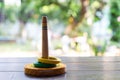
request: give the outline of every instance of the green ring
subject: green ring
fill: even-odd
[[[57,66],[54,64],[49,64],[38,62],[32,64],[34,64],[34,67],[39,68],[51,68]]]

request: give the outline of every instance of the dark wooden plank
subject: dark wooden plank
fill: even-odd
[[[24,58],[0,58],[0,63],[4,62],[5,64],[5,62],[8,63],[6,62],[10,63],[17,62],[22,63],[20,62],[25,62],[29,63],[30,62],[37,61],[37,58],[33,57],[35,58],[31,57],[28,57]]]
[[[15,73],[9,72],[0,72],[0,80],[13,80],[14,74]]]
[[[67,80],[65,76],[65,74],[57,76],[51,77],[41,77],[43,78],[37,77],[33,77],[27,76],[22,72],[16,72],[14,78],[14,80],[22,80],[20,79],[25,80]]]
[[[120,75],[119,77],[120,71],[120,57],[61,57],[62,61],[67,65],[66,71],[67,73],[63,75],[53,77],[39,78],[33,77],[29,77],[24,74],[24,65],[28,63],[32,63],[37,61],[37,59],[35,58],[0,58],[0,79],[3,80],[120,80]]]
[[[119,77],[120,71],[68,71],[67,73],[62,75],[51,77],[46,77],[42,78],[30,77],[23,74],[25,73],[21,72],[15,72],[15,74],[13,80],[120,80],[120,75]]]
[[[24,71],[24,63],[0,63],[0,72],[13,72],[20,71]]]
[[[119,75],[120,71],[69,71],[71,72],[67,71],[70,73],[66,74],[67,80],[120,80],[120,76]],[[76,73],[77,73],[77,74],[76,75]]]
[[[76,62],[80,63],[81,62],[120,62],[120,57],[59,57],[61,58],[63,62],[74,62],[72,63]]]
[[[67,66],[67,68],[65,69],[70,70],[99,70],[97,71],[103,70],[101,71],[106,70],[106,71],[111,70],[116,70],[114,71],[119,70],[120,70],[120,62],[105,62],[99,63],[101,62],[97,63],[99,62],[92,63],[94,62],[91,63],[91,62],[84,63],[86,62],[81,62],[79,63],[65,63]],[[26,63],[0,63],[0,71],[8,71],[9,72],[10,71],[12,72],[15,71],[13,72],[18,71],[24,71],[24,68],[25,64],[28,64]]]
[[[69,71],[65,74],[53,77],[51,77],[39,78],[26,76],[23,72],[10,72],[12,73],[8,72],[0,72],[0,79],[3,80],[120,80],[120,75],[119,77],[120,71]]]
[[[63,60],[61,61],[66,63],[69,62],[69,63],[72,62],[72,63],[77,62],[120,62],[120,57],[58,57]],[[0,58],[0,63],[3,62],[10,62],[8,63],[13,62],[25,62],[29,63],[32,62],[37,61],[37,57],[27,57],[23,58]]]

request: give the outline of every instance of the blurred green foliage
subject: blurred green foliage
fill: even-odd
[[[68,26],[69,22],[68,24],[70,15],[72,15],[74,17],[75,21],[79,21],[81,14],[80,16],[81,8],[81,0],[80,1],[78,0],[67,0],[63,1],[59,0],[21,0],[21,5],[20,7],[14,6],[16,5],[12,6],[6,6],[4,12],[6,21],[7,20],[9,20],[13,22],[17,20],[18,19],[23,22],[25,23],[29,21],[40,21],[42,16],[45,15],[47,15],[49,19],[56,19],[60,21],[61,23],[65,23],[66,25],[66,22]],[[110,26],[113,31],[113,35],[112,40],[115,41],[119,41],[120,39],[120,22],[117,21],[117,17],[120,16],[120,0],[110,0],[110,22],[111,20]],[[91,11],[92,15],[89,16],[94,16],[94,22],[98,21],[99,20],[100,20],[99,16],[96,15],[96,13],[97,11],[102,12],[103,2],[103,0],[90,0],[89,2],[89,6],[87,10],[87,11]],[[4,6],[3,2],[4,1],[0,2],[0,8],[3,8]],[[84,22],[82,26],[88,26],[84,23],[86,23],[86,20],[84,20]],[[82,30],[79,31],[78,29],[77,27],[78,32],[79,32]],[[81,29],[81,27],[79,28]]]
[[[15,6],[6,6],[4,11],[5,19],[6,21],[10,20],[8,21],[15,22],[17,20],[18,10]]]
[[[82,1],[85,1],[83,0],[21,0],[21,6],[18,7],[14,5],[15,6],[6,6],[5,9],[2,2],[0,2],[0,9],[1,9],[4,8],[4,10],[5,20],[7,21],[8,20],[12,22],[15,22],[17,20],[21,22],[25,25],[26,23],[30,21],[33,22],[39,22],[41,21],[41,17],[45,15],[51,20],[57,20],[63,24],[65,24],[65,27],[71,26],[70,20],[69,22],[69,20],[71,15],[73,16],[73,20],[75,24],[76,25],[72,25],[73,27],[77,27],[74,29],[72,28],[70,32],[74,35],[80,36],[84,34],[85,33],[87,33],[90,38],[91,28],[92,24],[101,19],[102,18],[95,13],[100,12],[102,15],[102,10],[104,6],[105,4],[106,6],[105,0],[88,0],[89,5],[86,6],[82,4]],[[109,0],[110,4],[110,27],[113,31],[113,35],[112,40],[118,42],[120,42],[120,22],[117,21],[117,19],[120,15],[120,0]],[[95,53],[98,53],[99,49],[98,47],[93,45]],[[106,42],[105,44],[101,50],[102,54],[104,52],[106,47]],[[87,20],[88,20],[89,17],[91,20],[91,24],[88,24]],[[23,29],[25,27],[21,26],[23,27],[19,29]],[[82,20],[82,21],[80,20],[81,18]],[[21,30],[20,30],[21,32],[23,31]]]
[[[112,39],[113,41],[120,42],[120,21],[117,20],[118,17],[120,17],[120,0],[111,0],[110,3],[110,27],[113,31],[113,35]]]
[[[69,18],[71,14],[72,14],[77,20],[79,16],[78,14],[80,11],[80,2],[77,0],[71,1],[73,0],[67,0],[63,2],[62,2],[59,0],[21,0],[21,6],[19,7],[14,6],[13,8],[13,6],[9,6],[5,8],[5,12],[7,19],[11,20],[9,21],[14,21],[14,19],[15,21],[14,16],[17,16],[15,17],[20,19],[19,20],[24,22],[25,24],[28,21],[36,21],[40,20],[43,15],[47,15],[49,19],[56,19],[56,18],[62,22],[66,23],[68,22],[68,18]],[[13,10],[17,9],[16,10],[16,11]]]

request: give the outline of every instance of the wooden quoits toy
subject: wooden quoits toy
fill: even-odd
[[[54,57],[49,57],[48,45],[48,41],[47,28],[47,20],[46,16],[43,16],[42,19],[42,57],[39,57],[37,62],[36,63],[26,64],[24,68],[24,71],[26,75],[34,76],[38,77],[42,77],[53,76],[63,74],[65,73],[65,69],[66,65],[60,62],[62,61],[58,58]]]

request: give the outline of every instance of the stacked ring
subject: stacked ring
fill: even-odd
[[[38,62],[49,64],[57,64],[61,62],[62,61],[58,58],[54,57],[49,57],[48,59],[42,58],[38,58]]]
[[[59,63],[62,61],[58,58],[54,57],[49,57],[48,59],[42,58],[38,58],[38,62],[32,64],[34,64],[34,67],[39,68],[50,68],[54,67]]]
[[[36,62],[35,64],[34,62],[34,66],[37,68],[51,68],[57,66],[54,64],[49,64],[38,62]]]

